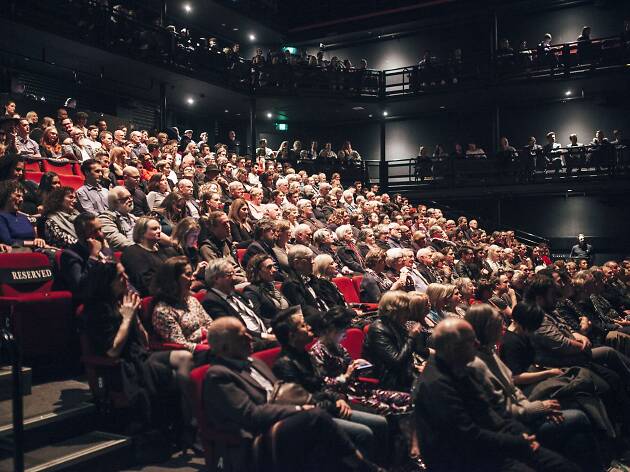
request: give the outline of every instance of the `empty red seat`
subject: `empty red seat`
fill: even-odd
[[[44,172],[54,172],[61,176],[62,175],[67,175],[71,176],[78,175],[77,169],[76,168],[77,164],[70,162],[57,162],[49,160],[43,160],[43,168]]]
[[[25,174],[25,179],[28,180],[32,181],[38,184],[39,184],[43,175],[43,172],[35,172],[27,171]]]
[[[41,253],[13,253],[0,255],[0,270],[2,274],[2,281],[0,285],[0,310],[8,315],[13,333],[19,344],[25,357],[29,359],[37,358],[48,359],[57,356],[66,355],[71,352],[74,337],[72,294],[67,291],[52,291],[53,271],[49,258]]]
[[[342,340],[340,344],[345,347],[348,352],[354,361],[355,360],[361,358],[362,354],[362,350],[363,342],[365,337],[364,333],[359,329],[355,328],[351,328],[346,331],[344,339]]]
[[[76,190],[82,186],[84,182],[84,177],[80,176],[72,175],[65,175],[61,174],[63,175],[59,175],[60,182],[62,186],[68,186]]]
[[[362,274],[357,276],[353,276],[352,279],[353,284],[355,288],[355,290],[359,297],[360,298],[361,289],[360,289],[363,278]]]
[[[38,173],[42,172],[41,161],[42,160],[29,159],[25,159],[24,164],[24,168],[25,172],[36,172]]]
[[[360,303],[360,299],[358,294],[353,283],[352,279],[345,277],[337,277],[332,279],[332,281],[337,287],[344,297],[345,301],[348,303]]]

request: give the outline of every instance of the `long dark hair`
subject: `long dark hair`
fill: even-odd
[[[103,303],[109,304],[113,305],[116,301],[112,292],[111,285],[118,275],[117,264],[112,262],[110,263],[101,263],[97,264],[91,269],[86,281],[84,294],[86,307]]]
[[[177,306],[182,304],[181,295],[181,291],[179,283],[179,278],[184,272],[186,265],[190,265],[188,259],[182,256],[168,258],[164,263],[160,265],[152,280],[150,291],[154,298],[153,303],[154,305],[161,301],[171,305]]]
[[[40,181],[38,188],[40,195],[43,195],[48,192],[52,191],[53,187],[52,188],[53,179],[59,175],[52,171],[48,171],[43,174]]]

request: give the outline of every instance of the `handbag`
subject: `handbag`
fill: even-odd
[[[275,384],[268,403],[295,405],[299,405],[299,406],[313,403],[312,395],[298,383],[280,381]]]

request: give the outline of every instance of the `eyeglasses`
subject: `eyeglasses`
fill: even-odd
[[[130,194],[129,196],[121,197],[117,199],[120,202],[125,202],[131,200],[132,200],[133,197]]]

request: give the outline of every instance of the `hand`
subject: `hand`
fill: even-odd
[[[43,239],[39,238],[35,238],[33,241],[33,246],[39,248],[44,248],[46,247],[46,243]]]
[[[583,344],[583,350],[591,347],[591,342],[587,337],[582,334],[578,333],[573,333],[573,336],[575,339]]]
[[[417,337],[418,336],[422,333],[422,326],[419,324],[421,323],[414,323],[414,324],[409,331],[409,335],[413,338]]]
[[[119,310],[123,319],[127,321],[131,321],[140,305],[141,301],[139,297],[136,293],[128,293],[124,295],[124,297]]]
[[[305,404],[301,406],[302,410],[305,411],[310,410],[315,408],[315,405],[309,404]]]
[[[522,434],[523,438],[529,442],[530,448],[532,452],[536,452],[540,447],[540,445],[537,441],[535,435],[529,435],[525,433]]]
[[[98,257],[102,248],[103,247],[102,242],[94,238],[87,238],[87,242],[91,257]]]
[[[549,413],[548,413],[546,417],[549,421],[555,424],[559,424],[563,422],[564,421],[564,417],[561,411],[553,411]]]
[[[0,243],[0,253],[11,253],[12,251],[12,246]]]
[[[554,369],[548,369],[547,372],[550,378],[551,377],[558,376],[563,374],[563,372],[561,369],[557,368],[552,368]]]
[[[560,409],[560,403],[556,400],[545,400],[542,402],[544,407],[547,412],[559,411]]]
[[[266,333],[262,333],[262,339],[264,339],[270,341],[276,342],[277,340],[276,336],[274,334]]]
[[[202,261],[200,262],[199,262],[195,271],[193,275],[195,277],[201,273],[205,271],[206,267],[208,266],[208,262],[206,261]]]
[[[352,375],[356,368],[363,364],[364,364],[368,362],[363,359],[356,359],[349,365],[345,374],[346,377],[350,377]]]
[[[350,407],[345,400],[341,399],[340,399],[336,401],[336,406],[338,409],[340,418],[343,419],[348,419],[351,415],[352,411]]]

